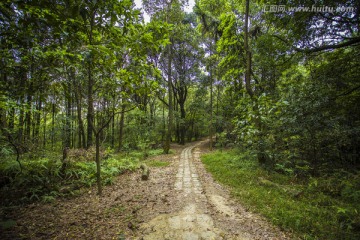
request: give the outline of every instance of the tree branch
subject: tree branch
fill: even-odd
[[[360,85],[357,86],[347,91],[337,95],[333,98],[333,100],[338,99],[336,98],[344,96],[348,95],[357,90],[360,89]]]
[[[360,37],[355,37],[357,38],[352,38],[351,40],[345,41],[338,44],[329,45],[325,45],[320,47],[309,49],[300,49],[296,48],[297,51],[308,53],[312,53],[321,51],[325,50],[336,49],[345,47],[355,45],[359,43],[360,43]]]
[[[329,45],[325,45],[320,47],[314,48],[308,49],[310,48],[304,49],[298,48],[294,48],[294,50],[298,52],[309,53],[313,53],[322,51],[326,50],[335,49],[341,48],[358,44],[359,42],[360,44],[360,36],[358,37],[350,38],[350,40],[345,41],[338,44]],[[287,44],[290,45],[290,43],[281,37],[277,35],[272,35],[270,36],[274,37]]]
[[[95,128],[93,121],[90,121],[89,123],[92,127],[92,129],[95,135],[99,134],[107,125],[108,127],[108,125],[115,115],[122,113],[128,112],[136,108],[136,106],[135,106],[131,108],[126,110],[120,111],[113,113],[103,125],[98,129]]]
[[[168,107],[169,105],[165,100],[158,95],[157,94],[158,99]]]

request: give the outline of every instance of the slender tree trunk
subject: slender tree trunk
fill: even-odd
[[[165,144],[163,145],[163,149],[165,154],[168,154],[170,150],[171,137],[173,125],[173,99],[172,78],[172,40],[170,37],[170,43],[168,46],[168,67],[167,65],[168,71],[168,128],[166,133]],[[169,17],[172,5],[172,1],[168,2],[167,11],[166,21],[167,23],[171,22]]]
[[[195,113],[191,121],[191,133],[189,137],[189,141],[193,141],[192,140],[194,136],[194,129],[195,117]]]
[[[86,148],[87,144],[86,143],[85,130],[83,121],[82,116],[82,109],[81,96],[80,91],[81,93],[80,86],[76,85],[75,89],[74,89],[76,105],[77,113],[78,124],[79,132],[79,140],[78,147],[81,148],[81,147]]]
[[[184,102],[180,104],[180,115],[181,119],[180,128],[180,144],[183,145],[185,144],[186,126],[185,123],[186,114],[185,109],[185,105],[184,107],[185,102]]]
[[[76,126],[76,119],[75,114],[76,116],[76,110],[74,108],[75,104],[74,93],[75,90],[73,85],[73,87],[71,95],[71,140],[71,147],[74,148],[75,148],[76,144],[76,130],[75,132]]]
[[[13,130],[15,125],[15,109],[16,108],[12,107],[9,112],[9,115],[8,126],[10,130]]]
[[[30,141],[31,125],[31,121],[32,97],[32,84],[31,82],[28,90],[26,104],[27,102],[27,109],[25,115],[25,139],[26,141]]]
[[[162,110],[162,112],[163,126],[161,138],[162,143],[163,142],[165,138],[166,126],[165,112],[165,108],[163,105]]]
[[[17,136],[19,143],[23,143],[24,138],[23,135],[24,119],[24,107],[23,105],[24,101],[23,97],[21,97],[20,104],[21,107],[20,108],[19,120],[18,127],[18,131]]]
[[[87,71],[88,77],[88,86],[87,97],[88,102],[87,123],[88,121],[87,130],[87,148],[88,148],[93,145],[93,125],[95,125],[94,120],[94,106],[93,95],[94,81],[92,69],[93,66],[92,61],[92,56],[90,55],[87,66],[88,67]],[[93,30],[95,22],[95,11],[93,10],[91,14],[89,22],[90,26],[89,34],[88,39],[89,37],[89,45],[93,45]]]
[[[91,124],[94,132],[95,138],[95,142],[96,156],[95,154],[96,170],[97,183],[98,191],[98,195],[102,195],[101,175],[101,169],[100,160],[101,162],[100,155],[100,139],[102,130],[108,126],[113,116],[111,116],[106,120],[104,120],[97,130],[92,122],[88,123]]]
[[[64,128],[64,148],[70,148],[71,142],[71,100],[71,90],[70,81],[67,81],[66,86],[64,89],[65,101],[65,110],[66,114]]]
[[[164,146],[164,153],[168,154],[170,149],[171,136],[172,132],[173,118],[173,99],[172,80],[172,48],[171,43],[168,48],[169,48],[168,59],[168,106],[168,115],[169,113],[168,120],[168,127],[166,135],[166,140]]]
[[[115,145],[115,114],[112,118],[111,131],[111,148],[114,149]],[[113,115],[115,111],[113,109],[112,113],[113,111]]]
[[[47,123],[46,125],[47,119],[47,113],[45,109],[43,113],[44,114],[43,117],[43,123],[44,121],[43,126],[43,147],[45,150],[46,144],[46,127]]]
[[[245,79],[246,89],[251,98],[254,96],[253,91],[251,85],[251,53],[249,45],[249,30],[248,32],[249,26],[249,4],[250,0],[246,0],[245,15],[244,35],[244,46],[246,53],[246,66]]]
[[[251,85],[251,78],[252,60],[251,51],[249,41],[249,20],[250,0],[246,0],[245,13],[244,39],[244,46],[246,53],[246,60],[245,83],[245,87],[247,92],[250,96],[254,104],[253,110],[255,115],[254,124],[255,126],[258,130],[258,152],[257,156],[259,164],[266,164],[267,162],[267,156],[264,150],[263,141],[263,130],[258,107],[258,103]]]
[[[122,110],[120,115],[120,119],[119,134],[118,151],[121,151],[123,146],[123,133],[124,127],[125,111],[125,106],[124,103],[122,106]]]
[[[96,146],[96,165],[97,171],[96,175],[97,179],[98,195],[102,195],[101,175],[100,155],[100,132],[102,131],[98,131],[95,136]]]
[[[41,112],[42,104],[41,95],[40,97],[39,95],[37,104],[36,109],[37,111],[35,117],[36,115],[35,119],[36,118],[34,130],[34,135],[36,143],[40,142],[39,141],[39,138],[41,118]]]
[[[150,103],[149,105],[150,109],[150,121],[149,126],[153,127],[155,126],[155,122],[156,108],[155,99],[153,99]]]
[[[210,116],[209,133],[209,148],[211,152],[213,149],[213,81],[213,73],[212,66],[210,66],[210,71],[209,69],[210,75],[209,73],[210,79]],[[212,56],[213,52],[213,44],[211,41],[210,46],[210,53]]]
[[[0,107],[0,130],[7,130],[7,120],[6,113],[5,109],[1,108],[1,105]]]
[[[90,123],[90,122],[94,122],[94,115],[93,96],[93,78],[91,69],[91,65],[89,62],[88,71],[88,93],[87,91],[88,102],[87,123],[88,121],[87,128],[87,148],[91,147],[93,144],[93,133],[92,126]]]
[[[27,142],[28,141],[30,140],[31,124],[31,106],[29,107],[28,105],[25,115],[25,129],[24,138]],[[29,99],[30,99],[32,98],[28,98],[27,102],[30,104],[31,104],[31,102],[29,103]]]
[[[210,145],[209,147],[211,152],[213,149],[213,81],[212,70],[210,70],[210,121],[209,134]]]
[[[179,121],[178,114],[176,114],[177,116],[174,120],[175,120],[175,124],[174,122],[175,128],[175,142],[180,143],[180,123]],[[175,91],[173,96],[174,102],[174,112],[176,113],[180,112],[178,110],[178,101],[177,103],[176,98]]]
[[[52,103],[52,123],[51,138],[51,142],[52,148],[54,148],[55,140],[55,103]]]

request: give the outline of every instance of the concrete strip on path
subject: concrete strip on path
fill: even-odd
[[[200,151],[199,147],[204,141],[183,149],[181,153],[174,185],[174,190],[177,196],[177,204],[181,204],[182,210],[166,214],[161,214],[150,221],[143,224],[140,228],[142,235],[139,239],[148,240],[188,240],[235,239],[241,240],[248,239],[287,239],[282,237],[278,238],[279,233],[271,233],[267,228],[258,235],[258,231],[253,233],[240,230],[239,229],[253,229],[252,222],[256,222],[254,228],[259,229],[263,226],[267,225],[251,214],[248,214],[244,211],[240,214],[228,205],[228,198],[218,195],[215,184],[212,180],[203,182],[205,177],[199,178],[199,169],[202,175],[207,174],[200,160]],[[224,230],[226,225],[231,225],[231,229]],[[224,229],[218,227],[223,225]],[[240,225],[246,226],[244,228]]]

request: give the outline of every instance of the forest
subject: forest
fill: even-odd
[[[81,189],[95,187],[100,197],[105,187],[114,183],[117,176],[138,170],[143,161],[155,155],[168,156],[175,153],[174,144],[183,145],[208,138],[209,154],[203,164],[220,164],[206,167],[217,179],[224,178],[225,173],[217,174],[221,169],[227,172],[249,160],[267,176],[278,175],[278,180],[259,177],[260,184],[283,191],[282,184],[302,185],[301,190],[295,192],[292,201],[321,194],[321,205],[334,215],[336,228],[335,239],[357,239],[360,235],[360,84],[360,2],[356,0],[296,0],[292,1],[274,0],[142,0],[140,5],[131,0],[5,0],[0,2],[0,196],[1,203],[0,220],[3,229],[12,228],[5,214],[11,209],[37,202],[47,204],[59,199],[81,195]],[[301,235],[305,239],[327,239],[326,234],[317,235],[309,228],[300,228],[298,222],[288,225],[280,223],[273,217],[274,223]],[[225,163],[211,163],[211,158],[226,156],[233,161],[229,169]]]

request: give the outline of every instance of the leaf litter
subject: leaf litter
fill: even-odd
[[[141,181],[141,171],[129,172],[119,175],[112,185],[104,187],[102,197],[97,196],[95,186],[88,189],[78,196],[57,199],[51,203],[43,203],[39,202],[24,206],[8,209],[1,209],[2,218],[10,219],[16,223],[8,228],[0,228],[0,239],[145,239],[272,239],[291,239],[290,235],[273,226],[258,215],[249,212],[237,202],[229,197],[229,191],[214,181],[211,176],[204,168],[199,157],[201,153],[207,151],[206,142],[191,143],[181,146],[173,144],[174,154],[150,157],[148,161],[156,161],[171,162],[167,167],[151,167],[150,177],[148,181]]]

